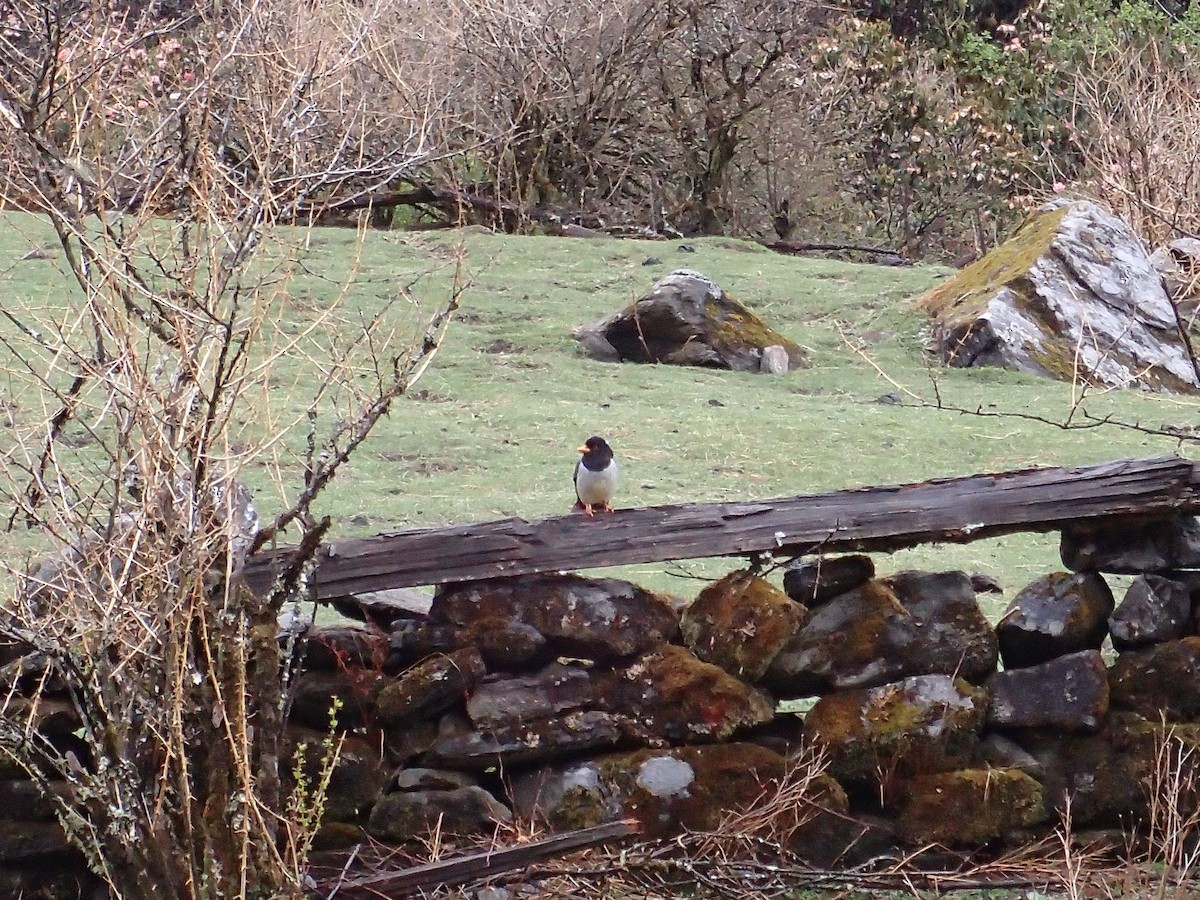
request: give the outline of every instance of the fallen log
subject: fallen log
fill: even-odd
[[[1020,531],[1051,531],[1080,520],[1118,516],[1161,516],[1200,509],[1200,464],[1172,456],[1068,468],[1041,468],[743,503],[694,504],[633,508],[589,518],[578,513],[532,521],[514,518],[484,523],[407,530],[330,543],[319,550],[315,582],[319,600],[363,592],[552,571],[573,570],[679,559],[771,553],[780,558],[827,551],[890,551],[931,542],[964,542]],[[263,593],[292,552],[287,547],[258,554],[244,572],[251,588]]]

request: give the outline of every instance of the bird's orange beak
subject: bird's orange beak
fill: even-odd
[[[586,454],[590,452],[590,448],[588,448],[585,444],[577,448],[577,452],[582,454]]]

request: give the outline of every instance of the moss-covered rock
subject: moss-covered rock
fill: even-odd
[[[374,703],[377,692],[386,679],[378,670],[349,667],[335,670],[303,672],[293,682],[291,706],[289,717],[292,722],[318,729],[328,729],[333,706],[337,705],[336,718],[339,726],[349,728],[367,725],[373,719]]]
[[[391,768],[383,762],[378,744],[353,735],[332,735],[312,729],[288,726],[285,735],[282,773],[290,789],[295,785],[297,776],[302,776],[308,785],[315,786],[325,777],[329,763],[333,762],[332,769],[328,769],[328,785],[323,820],[324,825],[335,822],[357,823],[364,819],[391,779]]]
[[[1192,611],[1191,591],[1185,583],[1153,574],[1143,574],[1134,579],[1120,603],[1109,620],[1109,632],[1115,649],[1122,651],[1150,646],[1183,637],[1188,627]]]
[[[1112,705],[1116,708],[1135,712],[1151,720],[1164,716],[1171,722],[1184,722],[1200,719],[1200,637],[1193,636],[1142,649],[1122,653],[1109,672]]]
[[[1126,712],[1112,712],[1102,731],[1094,735],[1070,734],[1057,729],[1024,729],[1013,732],[1014,739],[1037,760],[1043,773],[1042,781],[1047,806],[1061,812],[1068,797],[1073,824],[1079,826],[1133,828],[1146,819],[1157,751],[1168,734],[1195,753],[1200,752],[1200,726],[1193,723],[1168,725]]]
[[[927,573],[905,571],[885,578],[875,579],[815,609],[810,620],[777,655],[764,680],[780,697],[801,697],[837,689],[866,687],[891,682],[906,676],[933,673],[959,675],[974,683],[983,682],[995,669],[997,657],[996,635],[979,607],[969,578],[962,572]]]
[[[497,630],[506,622],[530,627],[547,640],[546,652],[553,656],[573,656],[604,660],[634,656],[677,636],[679,618],[666,599],[625,580],[549,574],[493,579],[440,587],[435,596],[430,614],[431,620],[468,631],[484,621]]]
[[[1170,570],[1200,568],[1200,522],[1195,515],[1177,515],[1168,517],[1154,516],[1123,517],[1080,522],[1063,528],[1060,545],[1060,555],[1065,566],[1074,571],[1088,571],[1130,574],[1155,573],[1169,574]]]
[[[784,591],[795,601],[811,608],[821,605],[838,596],[861,586],[875,576],[875,567],[872,558],[863,553],[807,559],[788,566],[784,573],[783,582]]]
[[[760,371],[764,349],[773,346],[782,347],[792,369],[804,364],[804,352],[800,346],[763,323],[748,307],[728,295],[712,280],[696,272],[680,269],[661,279],[639,300],[612,316],[577,330],[576,337],[586,352],[598,359],[677,364],[756,372]]]
[[[378,692],[375,703],[379,719],[386,724],[393,724],[415,719],[436,716],[451,706],[464,700],[475,684],[485,674],[485,667],[478,651],[470,647],[434,657],[406,671],[398,678],[384,684]]]
[[[493,831],[495,824],[510,821],[512,813],[490,793],[477,785],[447,790],[422,790],[394,792],[381,797],[371,811],[367,825],[368,831],[376,838],[395,842],[420,841],[436,828],[447,834],[467,834]]]
[[[606,707],[634,721],[633,736],[650,741],[664,739],[673,743],[707,742],[727,739],[738,729],[772,721],[775,702],[767,693],[736,678],[717,666],[702,661],[682,646],[665,645],[618,672],[605,692]]]
[[[1093,572],[1072,573],[1056,572],[1039,578],[1021,590],[1009,605],[996,627],[1001,656],[1007,669],[1036,665],[1064,655],[1099,648],[1107,635],[1108,619],[1115,607],[1113,595],[1103,577]]]
[[[996,365],[1065,380],[1081,380],[1113,386],[1135,385],[1176,391],[1194,389],[1198,383],[1169,298],[1146,248],[1126,224],[1096,203],[1054,201],[1034,213],[1008,241],[920,298],[917,303],[935,316],[934,335],[942,361],[958,366]]]
[[[933,843],[949,846],[982,845],[1013,835],[1047,820],[1048,816],[1043,800],[1042,786],[1030,776],[1016,769],[969,769],[917,777],[906,786],[906,800],[899,818],[899,832],[905,841],[913,845]]]
[[[711,663],[740,678],[755,681],[761,678],[778,653],[808,619],[807,610],[767,581],[743,570],[731,573],[705,588],[681,617],[681,630],[686,644],[700,660]]]
[[[466,703],[467,715],[475,726],[485,729],[507,726],[518,726],[522,723],[540,720],[572,710],[600,707],[600,692],[594,682],[591,671],[584,666],[553,663],[534,674],[518,676],[494,676],[480,683]]]
[[[892,684],[828,695],[819,700],[805,718],[804,732],[814,745],[825,749],[830,755],[830,773],[843,782],[871,781],[881,783],[896,775],[917,775],[966,767],[973,762],[987,706],[987,692],[947,675],[914,676]]]
[[[309,671],[320,669],[333,670],[349,667],[356,668],[381,668],[388,659],[389,649],[386,634],[381,630],[368,628],[361,625],[339,623],[312,626],[305,632],[304,667]]]
[[[515,765],[549,761],[591,750],[614,748],[632,730],[627,717],[598,710],[573,710],[566,713],[532,721],[483,729],[474,727],[466,717],[456,712],[447,713],[439,722],[436,736],[422,759],[426,765],[456,769],[481,770],[496,767],[508,769]]]
[[[999,727],[1050,727],[1073,731],[1094,731],[1099,729],[1109,710],[1110,694],[1106,668],[1099,650],[1090,650],[1059,657],[1036,666],[1006,670],[995,674],[987,683],[990,700],[987,720],[989,725]]]
[[[704,831],[716,829],[733,814],[767,802],[785,777],[807,777],[803,803],[779,809],[781,832],[798,825],[790,839],[790,846],[805,859],[831,861],[842,853],[853,836],[846,828],[848,804],[844,790],[827,774],[796,772],[785,758],[758,745],[733,743],[614,754],[569,764],[549,767],[516,778],[513,789],[514,807],[520,814],[536,816],[558,830],[576,829],[627,817],[636,818],[647,837],[666,837],[685,829]]]

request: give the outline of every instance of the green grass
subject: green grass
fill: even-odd
[[[621,507],[693,501],[750,500],[1038,465],[1071,464],[1175,452],[1176,442],[1110,426],[1096,430],[1065,430],[1015,417],[982,417],[925,407],[907,396],[901,406],[878,402],[881,395],[901,393],[890,379],[930,403],[993,413],[1018,412],[1062,421],[1072,405],[1070,385],[996,370],[945,370],[930,365],[922,349],[927,319],[909,301],[948,273],[933,267],[895,268],[778,256],[749,243],[720,239],[677,242],[520,238],[472,232],[439,234],[372,233],[359,255],[353,231],[329,229],[312,233],[300,258],[305,271],[286,286],[290,305],[283,331],[297,332],[333,300],[348,279],[346,322],[401,294],[407,285],[425,310],[449,291],[453,253],[462,248],[472,282],[442,350],[413,396],[402,399],[326,495],[320,511],[335,517],[334,538],[418,525],[563,514],[574,502],[569,477],[580,441],[592,432],[607,435],[622,463]],[[809,366],[779,378],[674,367],[601,364],[580,356],[570,330],[626,306],[659,277],[680,266],[700,270],[809,351]],[[31,216],[4,213],[0,225],[0,289],[6,308],[34,309],[41,318],[60,317],[71,289],[45,223]],[[1015,535],[964,546],[928,547],[876,558],[879,570],[964,568],[993,574],[1011,594],[1033,578],[1058,567],[1056,535]],[[1195,400],[1125,391],[1091,397],[1086,410],[1155,426],[1195,421]],[[280,363],[262,395],[299,416],[316,388],[316,371],[297,356]],[[700,585],[670,573],[717,574],[733,565],[728,560],[628,567],[620,573],[648,585],[690,596]],[[265,464],[247,472],[266,514],[282,500]],[[282,458],[285,492],[296,491],[300,471],[287,453]],[[247,436],[262,442],[261,415],[252,407],[243,416]],[[28,396],[12,374],[0,387],[5,401]],[[20,260],[33,245],[52,249],[48,260]],[[284,446],[293,454],[301,445],[299,433]]]

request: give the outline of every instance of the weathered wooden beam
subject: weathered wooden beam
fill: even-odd
[[[379,872],[371,875],[321,886],[314,896],[325,897],[400,897],[424,889],[454,886],[512,871],[524,869],[533,864],[635,835],[640,830],[633,820],[621,820],[565,833],[514,847],[480,852],[400,870]]]
[[[588,518],[579,513],[530,521],[514,518],[484,523],[409,530],[332,543],[322,549],[315,578],[319,598],[332,598],[365,591],[483,579],[492,577],[770,551],[783,556],[819,551],[889,551],[931,542],[965,542],[1018,531],[1047,531],[1088,518],[1134,515],[1161,515],[1200,509],[1200,465],[1179,457],[1157,457],[1070,468],[1042,468],[743,503],[695,504],[634,508]],[[245,573],[252,588],[263,592],[290,551],[286,548],[258,555]]]

